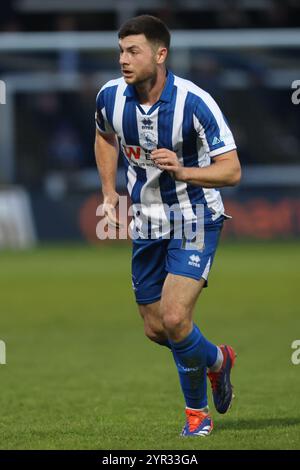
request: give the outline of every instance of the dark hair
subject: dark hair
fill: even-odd
[[[121,27],[118,33],[118,37],[122,39],[127,36],[132,35],[144,34],[148,41],[155,43],[159,43],[169,49],[170,45],[170,33],[165,23],[158,18],[154,16],[148,15],[141,15],[132,18],[125,22]]]

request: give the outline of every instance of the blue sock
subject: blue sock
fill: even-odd
[[[157,344],[162,345],[160,346],[164,346],[166,347],[172,351],[172,347],[169,340],[167,339],[163,342],[158,342],[157,340]]]
[[[193,326],[199,331],[202,336],[203,340],[206,344],[206,363],[207,367],[211,367],[215,364],[217,357],[217,347],[212,343],[207,340],[202,334],[199,329],[196,325]],[[167,339],[163,342],[157,342],[158,345],[164,346],[171,350],[172,350],[172,346],[169,340]]]
[[[218,350],[217,346],[212,343],[205,338],[202,334],[198,327],[194,324],[194,326],[198,331],[202,337],[202,341],[205,343],[206,355],[206,366],[209,368],[213,366],[217,360]]]
[[[185,399],[187,407],[197,409],[207,407],[207,386],[206,368],[208,364],[212,365],[216,361],[217,355],[217,347],[205,339],[195,324],[191,333],[183,340],[179,342],[174,342],[170,340],[174,359],[178,370],[181,386]]]

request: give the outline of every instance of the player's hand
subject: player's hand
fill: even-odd
[[[174,179],[179,180],[181,179],[183,168],[175,152],[165,148],[162,148],[151,151],[151,158],[157,167],[161,170],[165,170],[169,172]]]
[[[119,194],[115,192],[114,192],[107,194],[104,196],[103,207],[104,216],[106,217],[107,223],[111,226],[115,228],[119,228],[123,227],[123,225],[118,219],[116,213],[116,207],[118,206],[119,200]]]

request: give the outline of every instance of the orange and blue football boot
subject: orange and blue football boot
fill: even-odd
[[[185,413],[186,411],[186,423],[182,431],[181,435],[182,437],[195,436],[200,436],[204,437],[209,435],[213,429],[213,422],[211,417],[209,413],[204,411],[193,410],[186,407]]]
[[[223,362],[221,368],[218,372],[208,372],[208,377],[211,383],[214,404],[217,411],[222,414],[226,413],[229,408],[230,408],[233,397],[233,387],[230,381],[230,376],[231,370],[234,365],[236,356],[235,352],[231,346],[223,345],[219,345],[223,355]]]

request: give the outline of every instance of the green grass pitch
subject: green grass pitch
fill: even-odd
[[[236,395],[232,409],[224,416],[218,415],[212,407],[215,427],[213,434],[207,438],[181,439],[179,434],[184,423],[184,404],[170,351],[152,343],[144,337],[142,323],[137,313],[131,288],[130,269],[130,248],[113,244],[100,248],[81,246],[45,247],[26,252],[0,252],[0,339],[6,342],[8,364],[0,366],[0,448],[5,449],[291,449],[300,448],[300,366],[293,365],[291,343],[300,338],[299,291],[300,250],[297,242],[277,243],[223,243],[219,247],[210,278],[210,287],[204,291],[197,305],[195,319],[206,336],[217,343],[226,342],[236,347],[238,355],[232,378]]]

